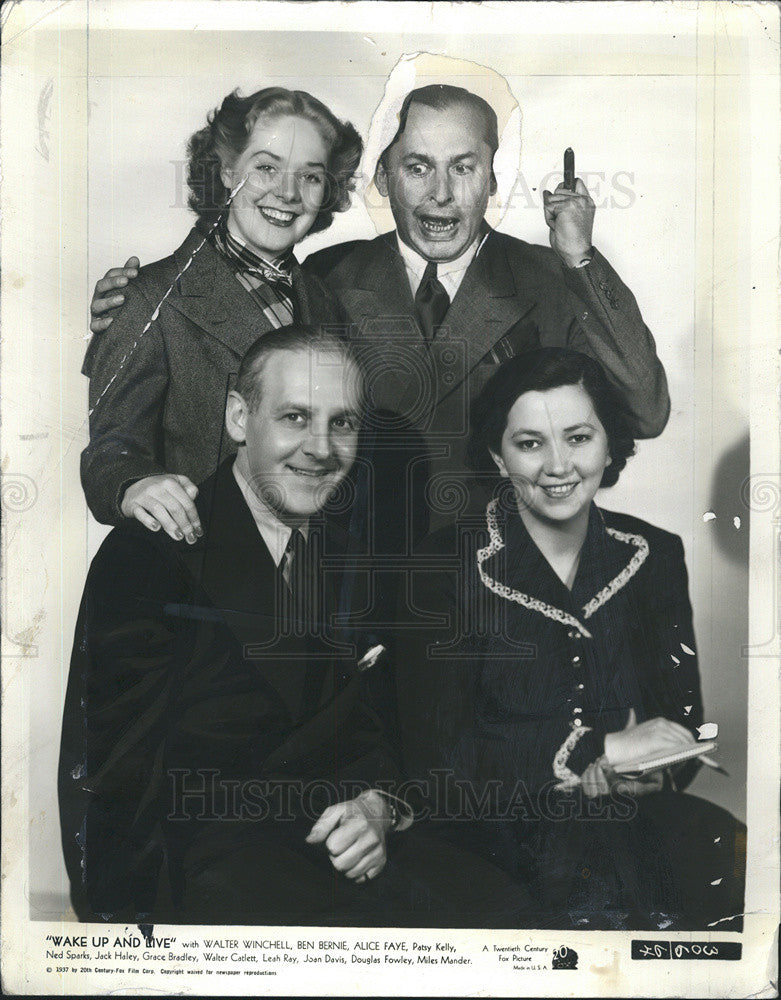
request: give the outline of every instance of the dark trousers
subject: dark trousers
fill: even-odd
[[[193,840],[178,862],[170,907],[154,915],[157,923],[307,925],[311,926],[512,927],[533,926],[536,907],[524,886],[484,858],[434,837],[425,828],[388,835],[388,862],[380,875],[359,885],[335,870],[323,845],[309,845],[303,840],[312,823],[295,821],[248,825],[227,835],[218,827]]]

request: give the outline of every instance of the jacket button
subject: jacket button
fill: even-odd
[[[575,718],[573,721],[573,726],[578,727],[582,726],[582,720],[579,718]]]

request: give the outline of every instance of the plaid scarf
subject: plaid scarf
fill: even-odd
[[[272,326],[276,328],[291,324],[294,320],[294,306],[292,292],[292,269],[296,261],[291,249],[274,262],[266,261],[237,240],[229,233],[224,216],[214,232],[214,244],[218,251],[224,256],[236,275],[237,279],[258,305]]]

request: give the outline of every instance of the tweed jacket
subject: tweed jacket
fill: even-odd
[[[198,230],[194,228],[180,247],[169,257],[140,269],[139,277],[124,288],[126,301],[106,333],[92,337],[82,371],[89,376],[90,441],[81,458],[81,478],[87,501],[96,519],[106,524],[120,522],[120,502],[129,483],[162,472],[184,474],[197,484],[210,476],[221,460],[236,451],[224,430],[225,401],[243,355],[257,338],[271,329],[270,323],[237,280],[224,258]],[[302,323],[340,323],[344,317],[338,303],[318,279],[293,266],[294,310]]]

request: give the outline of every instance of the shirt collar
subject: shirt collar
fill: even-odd
[[[239,468],[237,461],[233,463],[233,474],[252,515],[258,529],[274,561],[275,565],[279,566],[286,547],[292,533],[291,527],[284,524],[258,496],[249,484]],[[309,527],[308,522],[304,522],[299,528],[306,539],[308,535]]]
[[[437,263],[437,277],[441,280],[447,277],[460,284],[460,279],[477,255],[490,231],[486,227],[485,231],[481,230],[478,236],[461,256],[451,261]],[[408,273],[414,276],[415,282],[414,294],[423,276],[426,267],[429,262],[415,250],[403,242],[397,231],[396,235],[397,245]]]

